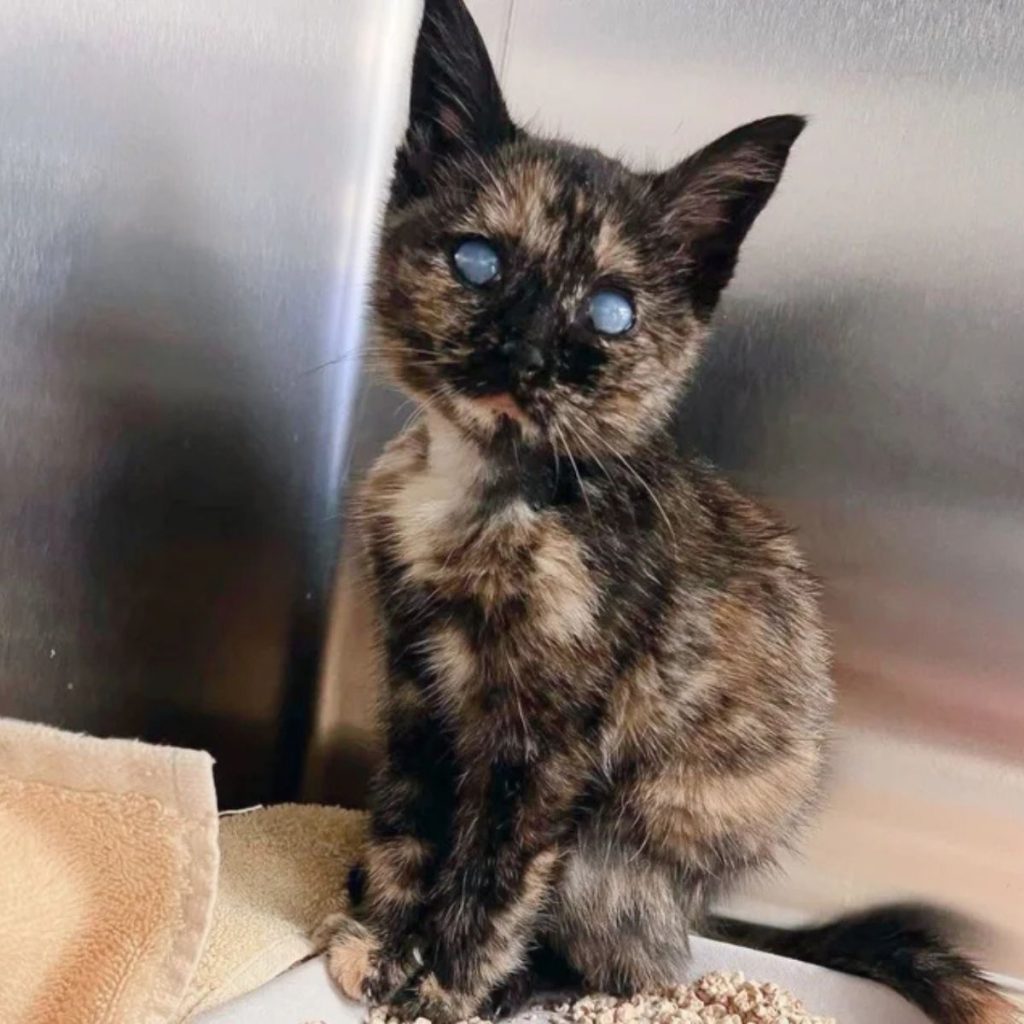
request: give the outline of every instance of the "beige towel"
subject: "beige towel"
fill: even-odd
[[[5,1024],[173,1024],[254,989],[316,952],[309,935],[326,916],[346,908],[346,876],[365,838],[365,814],[326,807],[286,805],[217,817],[210,756],[202,753],[121,740],[100,740],[0,718],[0,1020]]]
[[[184,1003],[185,1018],[255,989],[316,952],[309,936],[328,914],[344,909],[346,876],[365,837],[365,814],[320,806],[282,805],[221,818],[221,875],[212,928],[189,994]]]
[[[211,759],[205,754],[118,740],[98,740],[12,720],[0,720],[0,1009],[4,1024],[163,1024],[176,1016],[202,949],[211,918],[217,875],[217,823]]]

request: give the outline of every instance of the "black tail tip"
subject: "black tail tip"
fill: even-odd
[[[950,912],[918,904],[899,904],[867,910],[819,926],[792,930],[718,920],[716,933],[725,939],[878,982],[893,989],[923,1010],[937,1024],[1022,1024],[1021,1012],[1005,997],[964,950],[978,938],[978,930],[964,918]]]
[[[899,991],[940,1024],[1017,1024],[1018,1012],[963,949],[977,939],[977,929],[966,919],[954,913],[919,904],[900,904],[870,910],[846,918],[817,930],[823,949],[822,955],[840,970],[869,977]]]

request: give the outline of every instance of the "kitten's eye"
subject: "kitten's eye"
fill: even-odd
[[[635,319],[635,309],[630,299],[620,292],[609,289],[603,289],[594,293],[590,299],[588,310],[588,315],[594,330],[604,335],[615,336],[623,334],[633,326]]]
[[[499,275],[501,268],[500,256],[494,246],[482,239],[467,239],[458,244],[453,253],[453,259],[458,275],[465,281],[475,286],[483,286],[494,281]]]

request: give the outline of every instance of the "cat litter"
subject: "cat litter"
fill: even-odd
[[[692,984],[675,986],[654,993],[622,998],[600,995],[587,995],[573,1001],[565,1001],[534,1008],[521,1016],[520,1020],[540,1023],[546,1020],[554,1024],[837,1024],[835,1019],[811,1015],[795,997],[778,985],[747,981],[742,974],[714,972],[706,975]],[[398,1024],[383,1008],[371,1012],[369,1024]],[[491,1024],[475,1017],[469,1024]],[[431,1024],[422,1018],[414,1024]]]
[[[563,1003],[551,1008],[551,1018],[558,1024],[708,1024],[836,1024],[835,1019],[812,1016],[795,997],[778,985],[746,981],[742,975],[716,972],[706,975],[691,985],[674,986],[653,994],[644,994],[625,999],[602,996],[585,996],[573,1002]]]

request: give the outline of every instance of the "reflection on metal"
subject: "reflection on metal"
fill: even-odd
[[[790,866],[790,883],[752,889],[746,904],[777,915],[829,909],[879,895],[927,896],[960,906],[1003,930],[993,963],[1024,976],[1024,509],[1024,135],[1024,22],[1019,4],[985,0],[783,0],[755,5],[738,0],[470,0],[495,56],[501,54],[512,111],[536,124],[661,166],[745,120],[790,110],[812,115],[778,194],[754,231],[680,431],[793,521],[826,587],[828,611],[835,633],[844,730],[837,752],[834,796],[804,860]],[[348,765],[355,740],[367,738],[367,664],[354,654],[356,619],[336,616],[335,665],[346,685],[326,698],[324,736],[343,736]],[[351,794],[364,776],[327,769],[328,784]]]
[[[319,654],[322,596],[340,533],[337,510],[358,367],[364,285],[371,265],[372,231],[391,155],[418,10],[415,0],[224,0],[145,0],[131,5],[105,0],[70,6],[57,0],[0,0],[0,712],[73,728],[206,746],[217,756],[222,804],[249,802],[295,786],[310,693]]]

